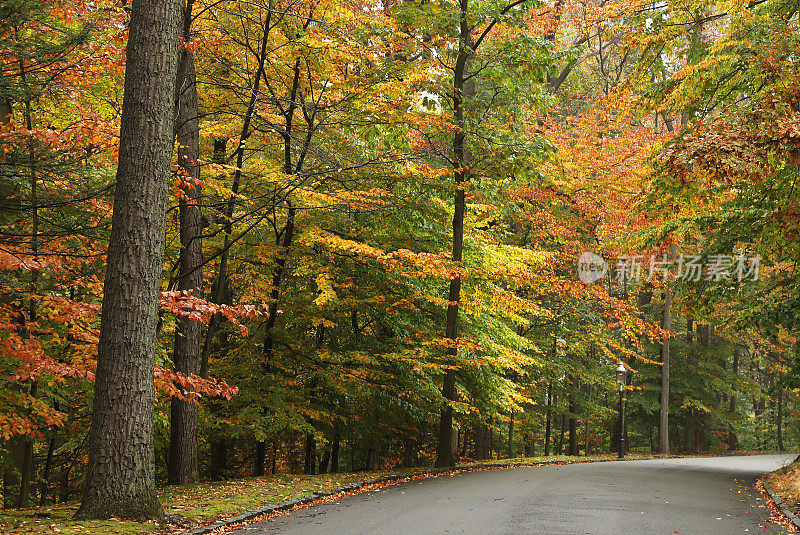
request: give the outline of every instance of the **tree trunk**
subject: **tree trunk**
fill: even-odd
[[[211,479],[217,481],[225,478],[227,470],[227,444],[225,440],[217,440],[210,443],[210,457],[211,467],[210,471]]]
[[[591,454],[590,429],[590,424],[588,416],[585,423],[584,449],[584,456],[587,456]]]
[[[44,471],[43,470],[42,479],[40,489],[40,507],[43,507],[46,503],[49,486],[49,481],[55,446],[55,435],[49,439]]]
[[[494,449],[494,434],[493,417],[490,417],[489,424],[487,428],[488,434],[488,457],[490,460],[493,456]]]
[[[340,434],[335,434],[333,440],[331,448],[331,467],[330,472],[335,473],[339,472],[339,466],[340,444]]]
[[[783,439],[783,387],[779,383],[778,387],[777,400],[777,433],[778,451],[785,451]]]
[[[573,394],[571,394],[569,398],[569,409],[570,413],[568,422],[569,428],[569,456],[578,456],[577,437],[577,421],[575,414],[576,407]]]
[[[525,450],[525,457],[531,457],[535,456],[535,443],[533,434],[527,431],[524,436]]]
[[[669,375],[670,369],[670,341],[669,337],[661,344],[661,358],[662,362],[661,377],[661,386],[659,422],[659,453],[667,455],[670,453],[669,438],[669,399],[670,379]],[[669,281],[667,281],[667,285],[665,289],[664,307],[662,321],[662,328],[668,332],[671,328],[671,313],[673,294]],[[673,243],[670,250],[670,259],[674,258],[676,250],[674,243]]]
[[[694,409],[689,409],[687,419],[687,423],[685,427],[684,438],[684,451],[689,452],[693,451],[694,438],[695,432],[694,423],[695,417],[694,413]]]
[[[178,76],[178,101],[179,109],[177,120],[178,163],[188,177],[185,187],[186,198],[179,198],[180,240],[181,244],[177,289],[183,291],[191,291],[195,296],[203,297],[203,275],[202,226],[200,171],[198,105],[194,53],[184,48],[181,52],[182,73]],[[170,435],[168,477],[168,484],[188,484],[198,481],[199,475],[197,446],[198,434],[198,404],[173,397],[171,402]],[[174,370],[187,376],[200,373],[202,346],[202,331],[200,322],[181,316],[177,321],[174,345],[173,360]],[[184,21],[184,41],[189,42],[189,21]],[[190,21],[191,7],[185,11],[186,19]]]
[[[158,316],[158,296],[163,264],[167,204],[175,119],[175,84],[183,2],[179,0],[146,1],[133,0],[129,30],[117,176],[100,327],[93,414],[89,443],[89,458],[84,496],[76,517],[80,519],[105,518],[160,518],[164,515],[155,490],[153,429],[154,373]]]
[[[473,442],[474,446],[473,457],[478,460],[484,460],[489,458],[489,427],[485,424],[481,423],[474,428],[473,437]]]
[[[508,454],[509,458],[513,458],[515,456],[514,447],[514,411],[511,409],[509,419],[508,444]]]
[[[565,415],[561,413],[560,418],[560,428],[558,442],[557,444],[556,455],[562,455],[563,451],[564,438],[566,430],[567,424],[567,419]]]
[[[550,443],[551,445],[551,431],[552,409],[553,396],[552,395],[552,384],[548,384],[547,393],[547,404],[545,428],[544,447],[544,456],[549,458],[551,450]]]
[[[365,462],[365,467],[366,471],[374,471],[376,464],[378,453],[377,449],[374,443],[370,443],[370,444],[367,450]]]
[[[307,433],[305,439],[304,462],[304,473],[308,475],[314,475],[316,470],[316,439],[312,433]]]
[[[733,424],[731,423],[728,430],[728,449],[734,451],[739,449],[738,438]],[[735,393],[736,392],[735,388],[731,388],[729,398],[729,417],[734,419],[736,411],[736,405],[737,401]],[[739,349],[734,350],[732,365],[732,374],[734,377],[738,377],[738,367],[739,363],[738,359],[739,355]]]
[[[77,453],[72,456],[72,458],[66,468],[62,473],[59,488],[59,495],[58,502],[63,503],[69,501],[70,497],[69,476],[76,460],[78,456]]]
[[[268,48],[269,33],[272,27],[271,19],[273,11],[271,0],[268,7],[261,38],[257,69],[254,76],[247,107],[245,111],[243,122],[235,152],[236,158],[236,166],[231,186],[231,194],[222,213],[225,218],[225,235],[222,248],[220,252],[220,262],[215,285],[212,285],[212,301],[221,305],[230,299],[229,290],[228,265],[233,227],[233,215],[240,186],[241,178],[244,166],[244,154],[246,142],[252,134],[251,124],[255,111],[259,93],[259,88],[263,77]],[[205,377],[207,373],[208,362],[214,339],[223,321],[223,314],[217,313],[210,318],[204,343],[201,366],[201,377]],[[214,159],[216,163],[224,163],[227,138],[219,138],[214,140]]]
[[[228,299],[228,280],[227,267],[229,252],[228,247],[224,244],[220,256],[219,267],[212,285],[209,300],[217,304],[224,304]],[[215,339],[223,318],[222,313],[216,313],[211,316],[204,336],[199,375],[204,378],[208,376],[209,359],[213,348]],[[213,154],[212,159],[213,163],[221,165],[225,163],[226,158],[228,137],[222,137],[213,139]]]
[[[467,78],[472,51],[471,30],[467,22],[468,0],[460,0],[459,38],[459,48],[454,71],[452,101],[456,128],[452,146],[454,157],[453,167],[456,169],[454,174],[456,189],[454,197],[454,213],[452,223],[452,261],[458,263],[462,261],[463,248],[464,220],[466,209],[464,183],[470,180],[468,166],[471,159],[465,143],[466,133],[464,113],[465,97],[472,92],[473,86],[467,82]],[[444,374],[442,394],[446,402],[441,411],[435,466],[440,468],[454,466],[455,460],[452,449],[453,417],[453,409],[448,403],[456,399],[455,383],[456,375],[454,369],[448,368]],[[457,355],[458,317],[462,279],[456,276],[450,281],[446,319],[446,335],[451,344],[447,351],[451,367]]]
[[[28,435],[22,437],[22,463],[20,467],[21,475],[20,489],[17,501],[17,508],[27,508],[30,504],[30,489],[33,478],[34,464],[34,442],[32,436]],[[32,380],[30,386],[30,396],[35,399],[38,389],[38,384],[36,380]],[[35,314],[31,314],[34,320],[35,322]],[[31,310],[35,310],[33,303]]]
[[[37,159],[35,149],[35,142],[33,136],[29,136],[27,141],[29,172],[31,221],[32,225],[31,234],[31,249],[34,261],[38,261],[39,225],[39,217]],[[23,437],[23,455],[22,459],[20,492],[18,496],[17,506],[21,508],[29,507],[30,497],[30,490],[34,469],[34,437],[29,434]],[[38,320],[37,313],[37,287],[39,272],[37,267],[31,270],[31,281],[30,288],[32,296],[29,301],[28,317],[31,324],[35,324]],[[33,126],[32,109],[30,99],[25,99],[24,114],[27,129],[32,132]],[[29,392],[32,399],[36,399],[38,388],[37,380],[31,379]],[[23,86],[27,89],[27,83],[22,61],[20,60],[21,79]],[[34,336],[29,331],[26,336]],[[33,412],[29,409],[29,416]]]
[[[319,474],[325,474],[328,470],[328,466],[330,462],[331,453],[330,448],[326,448],[319,463],[319,466],[317,472]]]
[[[256,441],[255,446],[255,453],[254,468],[253,475],[257,477],[263,476],[265,473],[266,449],[266,442],[262,441]]]

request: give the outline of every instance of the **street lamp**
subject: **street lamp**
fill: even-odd
[[[627,371],[624,365],[620,360],[618,367],[616,369],[616,376],[619,387],[619,446],[618,459],[624,459],[625,455],[624,423],[624,414],[623,391],[625,383],[626,371]]]

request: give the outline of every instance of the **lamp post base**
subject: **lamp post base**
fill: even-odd
[[[619,446],[618,459],[625,459],[625,450],[624,427],[624,409],[623,390],[620,384],[619,397]]]

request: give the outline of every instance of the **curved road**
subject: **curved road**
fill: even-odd
[[[408,482],[348,497],[261,522],[236,531],[235,535],[443,534],[640,535],[781,534],[786,528],[768,522],[769,513],[753,483],[761,475],[791,462],[797,454],[707,458],[694,458],[595,463],[479,471]]]

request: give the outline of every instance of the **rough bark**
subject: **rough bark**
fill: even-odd
[[[123,518],[160,518],[164,514],[155,491],[153,436],[154,373],[158,316],[157,302],[163,262],[167,204],[175,118],[174,97],[182,7],[182,0],[134,0],[131,11],[120,138],[119,159],[101,317],[93,412],[89,443],[89,459],[83,500],[75,517],[82,519],[118,517]]]
[[[203,285],[202,268],[203,263],[202,236],[201,185],[193,180],[185,189],[187,198],[179,200],[180,251],[177,289],[183,291],[192,291],[194,295],[203,297]],[[179,110],[177,121],[178,164],[190,178],[200,179],[198,105],[194,54],[185,48],[181,53],[181,64],[184,71],[178,75],[178,102]],[[174,398],[171,402],[170,437],[168,475],[168,484],[189,484],[197,481],[199,477],[197,445],[198,425],[198,406],[194,403]],[[202,330],[199,322],[181,316],[177,322],[174,344],[173,361],[175,371],[187,375],[199,373],[202,349]],[[184,22],[184,40],[189,40],[189,22]],[[189,7],[185,14],[187,19],[191,12]]]

